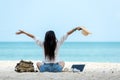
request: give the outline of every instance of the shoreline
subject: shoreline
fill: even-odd
[[[72,64],[85,64],[85,66],[83,72],[60,72],[56,73],[44,72],[43,73],[39,72],[28,72],[18,73],[14,71],[16,64],[20,61],[16,60],[18,61],[9,61],[11,60],[6,61],[0,60],[0,80],[17,80],[15,79],[20,80],[120,80],[120,63],[107,63],[91,62],[64,62],[66,63],[65,68],[70,68]],[[34,66],[36,70],[36,65],[34,64],[38,61],[34,61],[33,59]]]

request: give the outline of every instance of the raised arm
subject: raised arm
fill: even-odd
[[[75,28],[74,28],[68,32],[66,33],[69,35],[73,33],[74,31],[78,30],[82,30],[82,28],[81,27],[77,27]]]
[[[67,34],[62,37],[61,38],[58,42],[59,44],[58,43],[59,47],[62,43],[63,45],[63,43],[67,38],[67,37],[75,31],[78,30],[82,30],[82,28],[81,27],[77,27],[75,28],[74,28],[71,30],[67,32]]]
[[[20,31],[16,32],[17,35],[22,34],[24,34],[28,36],[29,37],[33,38],[34,40],[35,36],[22,30],[18,30]]]

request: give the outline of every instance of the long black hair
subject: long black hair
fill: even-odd
[[[51,60],[54,60],[55,58],[55,50],[57,41],[56,43],[56,37],[54,31],[50,30],[51,31],[47,31],[45,35],[44,44],[45,58],[48,57],[50,61]]]

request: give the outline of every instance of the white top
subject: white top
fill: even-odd
[[[57,43],[57,45],[55,51],[55,60],[50,61],[52,60],[48,60],[50,59],[46,57],[45,59],[45,51],[44,54],[44,61],[42,62],[49,63],[56,63],[57,61],[57,59],[58,51],[60,47],[67,38],[68,36],[68,34],[67,34],[62,37],[61,38]],[[39,39],[35,37],[34,39],[37,45],[39,45],[43,50],[44,52],[44,46],[43,42],[39,40]]]

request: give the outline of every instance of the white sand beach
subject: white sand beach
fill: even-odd
[[[43,72],[45,73],[37,72],[29,72],[19,73],[14,71],[16,64],[17,63],[20,61],[0,61],[0,80],[120,80],[120,63],[101,63],[85,62],[66,62],[66,66],[64,67],[70,68],[72,64],[85,64],[85,66],[83,72],[74,72],[76,73],[70,72],[61,72],[57,73]],[[33,61],[34,63],[35,66],[36,61]],[[36,70],[36,65],[35,68]]]

